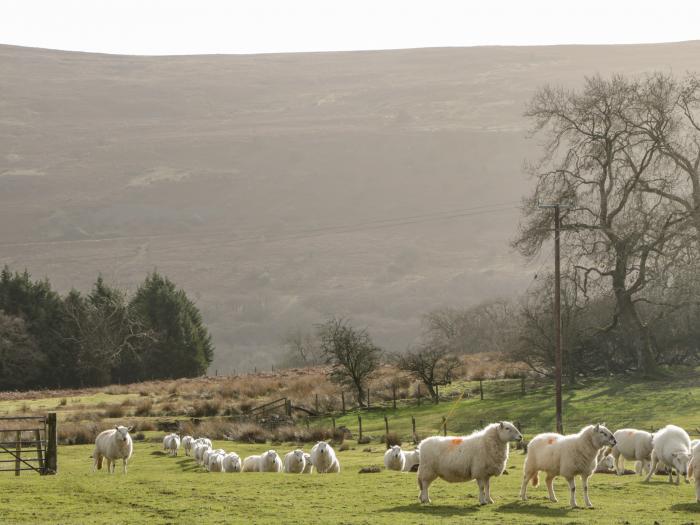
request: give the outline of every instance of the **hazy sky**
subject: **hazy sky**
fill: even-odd
[[[439,46],[630,43],[675,41],[700,39],[700,0],[576,0],[414,0],[56,0],[0,0],[0,43],[73,50],[136,54],[247,53],[398,48]]]

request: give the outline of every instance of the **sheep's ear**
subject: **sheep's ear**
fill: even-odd
[[[594,428],[595,431],[598,431],[600,427],[600,424],[596,424]]]
[[[133,430],[133,426],[129,426],[127,429],[129,433],[130,432]]]
[[[114,428],[118,430],[118,425],[115,424]]]
[[[502,420],[500,423],[500,428],[503,429],[504,427],[504,423]]]

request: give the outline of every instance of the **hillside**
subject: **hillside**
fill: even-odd
[[[197,301],[214,336],[218,354],[211,369],[226,372],[267,366],[279,356],[282,337],[290,327],[307,327],[330,314],[345,315],[368,328],[379,344],[391,351],[401,350],[417,336],[421,314],[437,306],[469,304],[522,291],[541,260],[528,268],[507,246],[516,228],[518,200],[530,184],[520,169],[524,160],[538,157],[537,142],[526,140],[527,124],[521,116],[527,99],[544,82],[577,86],[585,74],[700,70],[700,41],[675,44],[624,46],[498,47],[242,56],[127,57],[0,46],[0,244],[0,263],[50,278],[58,290],[87,289],[100,271],[107,280],[131,290],[153,267],[170,276]]]

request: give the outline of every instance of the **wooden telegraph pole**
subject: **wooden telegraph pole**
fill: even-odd
[[[561,208],[567,208],[570,206],[556,202],[555,204],[539,204],[540,208],[554,208],[554,241],[555,273],[554,278],[555,282],[554,301],[555,343],[555,402],[556,432],[563,434],[562,409],[562,349],[561,326],[561,305],[560,301],[561,297],[560,252],[560,241],[561,221],[560,212]]]

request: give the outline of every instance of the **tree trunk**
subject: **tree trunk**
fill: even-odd
[[[437,393],[432,383],[426,382],[426,386],[428,390],[432,400],[434,404],[438,404],[439,400],[438,394]]]
[[[620,290],[616,287],[616,296],[620,327],[624,338],[624,343],[636,360],[637,367],[642,373],[644,377],[653,377],[658,375],[658,366],[655,360],[650,338],[648,332],[648,328],[644,325],[639,316],[635,306],[626,290]]]
[[[365,406],[364,401],[364,390],[362,384],[356,383],[355,382],[355,386],[357,390],[357,397],[358,403],[360,407],[364,407]]]

